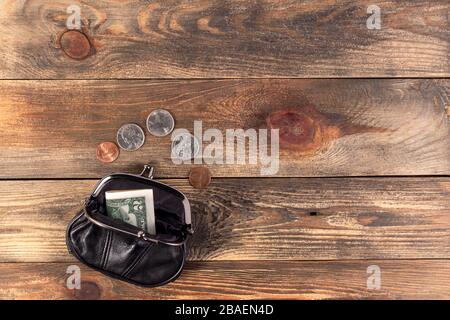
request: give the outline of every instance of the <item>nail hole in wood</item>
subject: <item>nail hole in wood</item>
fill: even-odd
[[[311,216],[317,216],[319,213],[320,212],[314,211],[310,211],[309,214]]]

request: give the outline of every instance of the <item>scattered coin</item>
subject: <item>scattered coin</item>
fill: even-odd
[[[173,139],[172,144],[172,155],[177,158],[181,160],[186,161],[191,159],[198,155],[200,149],[200,145],[198,139],[190,133],[183,133],[178,135]]]
[[[150,133],[155,136],[161,137],[165,136],[169,134],[173,131],[175,123],[173,117],[167,110],[161,109],[157,109],[152,111],[147,118],[147,128]]]
[[[102,162],[106,163],[110,163],[114,161],[118,158],[119,154],[119,149],[115,143],[111,142],[102,142],[97,146],[96,155],[97,159]]]
[[[143,145],[145,140],[145,136],[144,132],[141,127],[136,124],[130,123],[131,124],[126,124],[119,128],[117,132],[117,142],[120,147],[121,148],[127,151],[134,151],[138,149]]]
[[[211,173],[209,169],[205,166],[196,166],[198,167],[194,167],[190,170],[189,177],[189,181],[191,185],[195,188],[199,189],[203,189],[207,187],[210,184],[211,180]]]

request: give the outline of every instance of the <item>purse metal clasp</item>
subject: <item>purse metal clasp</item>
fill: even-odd
[[[146,164],[143,169],[139,176],[141,176],[145,177],[146,175],[149,179],[153,179],[154,171],[154,167],[148,164]]]

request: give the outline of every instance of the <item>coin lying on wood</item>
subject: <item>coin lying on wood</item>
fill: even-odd
[[[110,163],[114,161],[118,158],[119,154],[119,149],[115,143],[111,142],[102,142],[97,146],[96,155],[97,159],[102,162],[106,163]]]
[[[169,134],[173,131],[175,123],[173,116],[166,110],[162,109],[157,109],[152,111],[147,118],[147,128],[150,133],[155,136],[161,137],[165,136]]]
[[[191,159],[198,155],[200,148],[200,143],[196,137],[189,133],[181,133],[174,138],[172,142],[172,156],[181,160],[186,161]]]
[[[126,124],[119,128],[117,132],[117,142],[119,147],[127,151],[134,151],[140,148],[144,144],[145,140],[145,136],[144,132],[141,127],[133,123],[129,123],[131,124]]]
[[[209,169],[205,166],[196,166],[198,167],[194,167],[190,170],[189,177],[189,181],[191,185],[195,188],[199,189],[203,189],[207,187],[210,184],[211,180],[211,173]]]

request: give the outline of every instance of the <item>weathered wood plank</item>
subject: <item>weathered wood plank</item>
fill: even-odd
[[[2,133],[0,163],[0,178],[97,178],[114,171],[137,171],[150,160],[155,164],[157,177],[187,177],[191,165],[174,165],[170,157],[171,137],[157,138],[147,134],[147,141],[143,148],[135,152],[122,152],[118,160],[110,165],[100,164],[95,157],[96,145],[101,142],[115,140],[117,130],[123,123],[134,122],[145,128],[145,120],[150,111],[158,107],[168,109],[176,118],[176,127],[192,130],[195,119],[203,121],[203,131],[216,127],[224,136],[226,129],[268,128],[268,120],[272,127],[291,132],[297,138],[293,141],[284,136],[280,137],[280,160],[278,176],[322,176],[423,175],[450,174],[450,140],[448,114],[450,80],[392,80],[384,79],[362,80],[271,80],[165,81],[0,81],[0,129]],[[261,176],[262,163],[250,165],[247,158],[245,164],[211,164],[212,176]],[[281,116],[287,123],[276,119],[285,112],[296,117]],[[227,151],[224,143],[218,149],[225,155]],[[207,146],[211,143],[206,139],[203,146]]]
[[[170,180],[166,182],[185,192],[191,202],[196,233],[189,242],[189,260],[311,260],[450,258],[450,178],[366,178],[338,179],[334,178],[275,179],[214,179],[209,188],[201,191],[192,189],[185,180]],[[62,262],[71,261],[65,242],[65,229],[81,199],[89,194],[94,185],[94,181],[59,181],[0,181],[0,262]]]
[[[0,49],[0,78],[16,79],[61,78],[142,78],[293,77],[448,77],[450,73],[449,56],[450,30],[448,16],[450,5],[447,0],[378,1],[377,5],[381,8],[381,30],[368,30],[366,23],[369,16],[367,9],[374,1],[362,0],[340,1],[336,0],[290,1],[257,1],[161,0],[149,2],[144,0],[118,1],[85,1],[75,0],[47,1],[43,0],[23,1],[0,1],[0,27],[2,31],[2,45]],[[72,60],[60,50],[59,38],[66,29],[67,7],[75,4],[80,5],[82,27],[92,46],[88,57],[83,60]],[[75,48],[81,44],[76,39],[70,44]]]
[[[242,261],[192,262],[188,263],[180,278],[174,282],[162,287],[148,289],[135,286],[105,276],[82,266],[75,261],[66,263],[0,263],[0,298],[5,299],[186,299],[450,299],[450,260],[385,260],[377,261],[370,260],[358,261],[326,261],[320,262],[302,261]],[[69,275],[65,273],[70,264],[80,265],[81,270],[81,290],[67,290],[66,282]],[[381,272],[381,288],[377,290],[367,288],[367,280],[372,273],[367,274],[367,267],[377,265]]]

